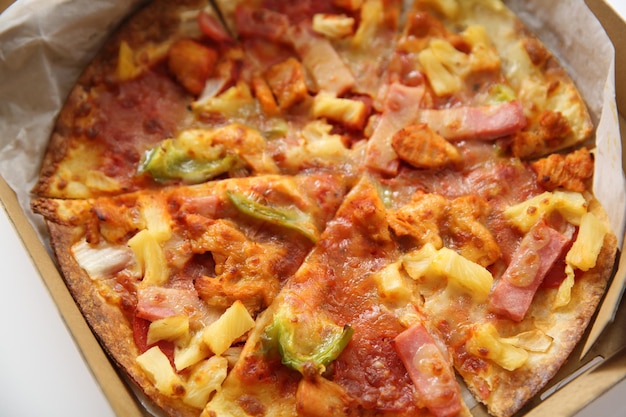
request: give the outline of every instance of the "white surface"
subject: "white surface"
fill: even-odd
[[[41,279],[35,269],[3,208],[0,212],[0,275],[2,282],[0,293],[0,315],[2,322],[0,345],[0,417],[85,417],[114,417],[111,408],[84,362]],[[620,417],[626,415],[626,383],[622,383],[579,413],[576,417]],[[626,16],[626,0],[607,0],[622,16]]]
[[[0,204],[0,253],[2,257],[0,264],[0,275],[2,282],[0,293],[0,315],[2,326],[0,341],[0,416],[9,417],[114,417],[113,412],[80,354],[47,290],[9,220],[4,209]]]

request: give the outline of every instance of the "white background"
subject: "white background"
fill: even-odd
[[[0,324],[0,417],[114,417],[113,411],[83,360],[57,309],[17,235],[4,210],[0,209]],[[616,417],[626,415],[626,383],[622,383],[579,413],[576,417]],[[607,0],[622,16],[626,16],[626,0]]]

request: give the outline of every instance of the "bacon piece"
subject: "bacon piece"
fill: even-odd
[[[244,6],[238,6],[235,12],[235,24],[239,35],[245,37],[259,37],[273,41],[279,41],[283,39],[289,27],[289,17],[281,13],[272,10],[261,8],[255,8]]]
[[[521,242],[504,274],[496,284],[490,296],[489,307],[492,311],[507,317],[515,321],[523,320],[537,290],[548,272],[558,259],[560,255],[571,239],[548,226],[546,222],[542,220],[537,223],[524,237]]]
[[[386,174],[396,175],[399,165],[398,155],[391,145],[391,139],[394,134],[417,119],[420,111],[420,106],[424,93],[424,86],[410,87],[398,83],[394,83],[390,87],[385,100],[381,117],[372,135],[369,139],[365,164],[369,168],[380,171]]]
[[[523,112],[522,103],[516,100],[504,104],[472,107],[461,107],[445,109],[428,109],[420,112],[419,120],[426,123],[441,135],[449,140],[477,139],[482,140],[491,140],[518,132],[525,127],[527,122]]]
[[[419,400],[432,413],[437,417],[452,416],[456,415],[461,411],[462,407],[460,388],[457,382],[450,362],[435,342],[434,338],[421,323],[417,323],[401,333],[394,340],[394,346],[407,371],[419,395]]]
[[[204,89],[207,80],[213,71],[218,57],[216,51],[208,47],[190,39],[181,39],[172,45],[168,53],[168,68],[187,91],[194,95],[199,95]]]
[[[355,85],[355,79],[351,71],[343,61],[328,39],[315,35],[309,27],[303,23],[290,29],[289,36],[293,43],[294,48],[301,59],[304,66],[308,69],[315,80],[319,89],[328,92],[333,93],[337,96],[341,96],[349,90]]]

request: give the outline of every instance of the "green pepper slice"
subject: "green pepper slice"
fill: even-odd
[[[302,234],[314,243],[318,241],[320,232],[315,225],[309,215],[296,208],[279,207],[266,205],[261,203],[250,197],[240,192],[234,192],[229,190],[227,193],[228,198],[239,211],[254,218],[268,222],[272,224],[294,230]]]

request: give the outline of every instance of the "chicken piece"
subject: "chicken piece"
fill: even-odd
[[[417,168],[432,169],[439,169],[453,163],[459,162],[461,157],[457,149],[444,138],[433,130],[427,124],[421,123],[410,125],[400,130],[393,135],[392,140],[392,147],[398,155],[400,159]]]
[[[305,81],[304,72],[302,65],[299,61],[294,58],[288,58],[288,59],[269,68],[265,74],[266,79],[279,104],[281,110],[285,110],[301,102],[306,98],[308,93]]]
[[[286,255],[285,250],[279,247],[268,244],[261,244],[250,240],[230,222],[223,220],[207,221],[204,233],[192,240],[193,251],[200,253],[211,252],[215,261],[215,267],[216,277],[203,277],[196,279],[195,286],[201,298],[210,306],[226,307],[230,305],[237,299],[246,299],[248,310],[257,312],[266,307],[273,301],[280,287],[279,272],[275,268],[279,260]]]
[[[264,78],[257,75],[252,78],[252,86],[254,93],[262,108],[265,113],[269,116],[275,116],[279,114],[278,104],[275,99],[269,86]]]
[[[473,195],[466,195],[453,200],[448,204],[445,217],[447,220],[446,226],[447,230],[445,234],[450,235],[454,247],[466,258],[484,267],[492,264],[501,257],[501,253],[500,248],[492,234],[483,223],[488,214],[489,206],[484,200],[477,196]]]
[[[569,191],[582,192],[586,190],[586,181],[592,177],[594,169],[594,162],[593,157],[586,148],[582,148],[574,152],[566,155],[553,154],[548,157],[532,162],[531,166],[537,175],[537,181],[548,190],[552,191],[557,188],[562,187]]]
[[[207,80],[213,72],[218,56],[215,50],[190,39],[181,39],[173,44],[168,53],[168,67],[175,77],[188,92],[196,96],[203,92]]]
[[[413,196],[412,201],[408,204],[395,211],[388,211],[387,216],[387,220],[394,233],[398,236],[410,236],[421,246],[427,243],[431,243],[437,248],[442,248],[443,242],[439,230],[439,225],[446,211],[447,199],[441,195],[419,192]]]

